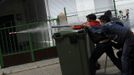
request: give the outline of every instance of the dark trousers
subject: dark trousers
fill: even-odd
[[[104,52],[106,52],[106,53],[114,64],[118,67],[117,68],[121,70],[121,61],[117,58],[116,58],[114,53],[113,50],[111,43],[112,42],[109,42],[105,43],[100,43],[96,45],[96,47],[93,52],[89,61],[90,65],[89,64],[91,75],[95,75],[96,73],[96,71],[95,66],[97,61]]]
[[[123,48],[123,51],[121,59],[122,61],[122,75],[134,75],[134,38],[133,34],[131,35],[129,35],[129,36],[125,41]]]

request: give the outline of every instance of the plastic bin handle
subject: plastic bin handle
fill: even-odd
[[[60,33],[55,33],[53,36],[53,38],[58,39],[58,38],[62,38],[62,37]]]

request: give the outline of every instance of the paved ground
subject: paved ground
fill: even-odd
[[[0,70],[0,75],[2,75],[3,71],[4,73],[4,75],[62,75],[60,67],[59,60],[58,58],[54,58],[54,59],[39,61],[39,62],[30,63],[18,66],[14,66]],[[97,75],[118,75],[120,74],[118,69],[113,65],[109,59],[108,59],[106,71],[104,68],[105,66],[105,60],[106,56],[104,54],[99,60],[99,61],[101,65],[101,69],[97,71]]]

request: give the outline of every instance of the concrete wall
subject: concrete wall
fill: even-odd
[[[17,21],[24,19],[24,14],[23,1],[21,0],[4,0],[0,5],[0,9],[1,13],[0,11],[0,16],[13,15],[15,16],[16,20],[19,20]],[[20,17],[21,17],[21,18],[20,19]]]
[[[46,20],[46,15],[45,4],[44,0],[4,0],[4,2],[0,3],[0,9],[1,13],[0,11],[0,16],[9,15],[11,14],[14,15],[18,23],[19,20],[20,21],[28,21],[39,20],[43,20],[41,19]]]
[[[24,12],[25,10],[26,19],[27,21],[32,20],[30,21],[39,20],[47,20],[46,15],[47,17],[46,13],[45,4],[44,0],[24,0]]]
[[[0,11],[0,16],[11,14],[21,13],[20,12],[22,13],[23,11],[22,0],[3,0],[5,1],[0,4],[0,9],[1,13]]]

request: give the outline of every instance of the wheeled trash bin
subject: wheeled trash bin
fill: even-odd
[[[93,46],[88,37],[87,38],[87,34],[83,32],[83,33],[74,32],[68,31],[63,31],[61,32],[55,33],[53,36],[55,40],[57,49],[58,55],[60,62],[61,69],[62,73],[62,75],[90,75],[89,64],[89,59],[91,54],[91,50]]]

